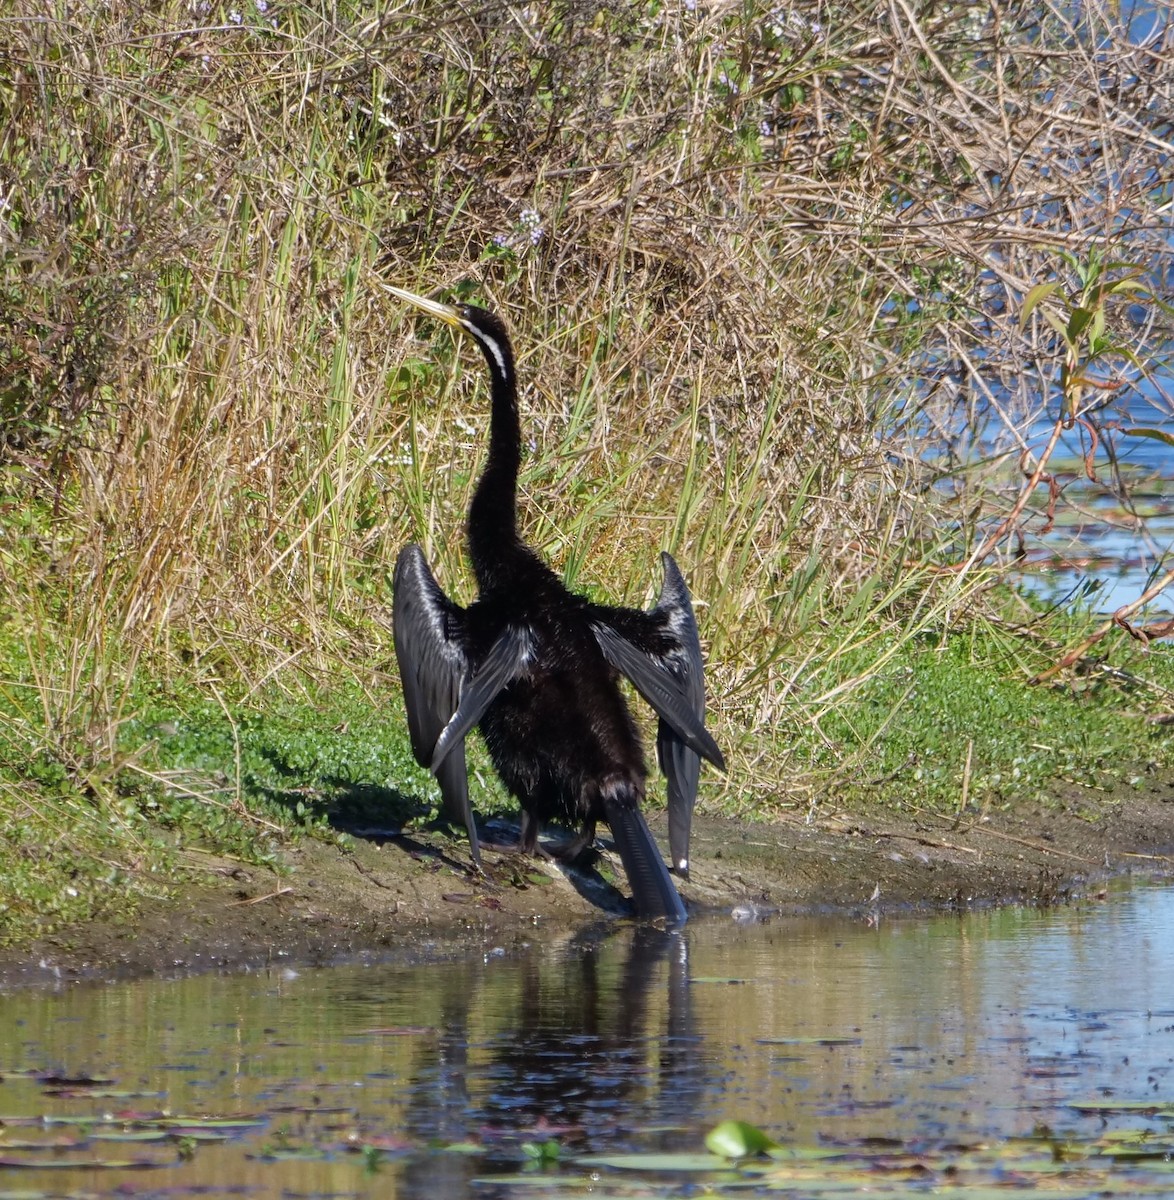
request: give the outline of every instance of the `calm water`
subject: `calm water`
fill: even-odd
[[[786,1145],[817,1148],[880,1139],[938,1147],[1028,1136],[1045,1126],[1080,1139],[1107,1127],[1103,1116],[1082,1116],[1070,1103],[1106,1099],[1174,1102],[1174,887],[1138,886],[1108,901],[1045,912],[1012,909],[961,917],[866,924],[808,919],[742,927],[727,921],[691,925],[679,936],[629,929],[582,934],[513,958],[498,954],[422,967],[378,965],[22,992],[0,997],[0,1188],[35,1195],[525,1196],[582,1195],[592,1174],[576,1155],[701,1149],[704,1132],[725,1117],[757,1123]],[[600,1167],[592,1195],[695,1195],[696,1183],[637,1185],[624,1173]],[[520,1176],[523,1140],[557,1139],[563,1160],[547,1175]],[[1146,1119],[1171,1133],[1172,1113]]]

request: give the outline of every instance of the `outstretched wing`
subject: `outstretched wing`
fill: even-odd
[[[488,707],[500,692],[523,672],[533,653],[532,639],[524,627],[507,627],[494,643],[488,654],[462,686],[459,704],[437,741],[431,759],[431,768],[438,772],[458,746],[463,747],[464,736],[478,723]]]
[[[592,606],[592,628],[606,660],[627,677],[658,714],[658,758],[668,783],[669,842],[673,865],[679,874],[687,875],[692,814],[696,799],[701,757],[724,770],[724,757],[704,725],[705,702],[703,666],[699,636],[688,590],[672,555],[661,553],[665,579],[657,605],[650,611]]]
[[[393,578],[393,624],[395,649],[403,688],[412,748],[417,762],[433,770],[441,789],[444,814],[448,820],[467,827],[473,861],[480,868],[481,862],[476,828],[468,793],[468,783],[463,740],[452,745],[441,763],[433,763],[436,745],[460,704],[462,680],[470,673],[464,646],[464,610],[447,598],[435,580],[418,545],[410,544],[400,551]]]

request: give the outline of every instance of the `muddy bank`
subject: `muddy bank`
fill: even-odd
[[[628,912],[619,860],[606,850],[593,869],[570,871],[487,850],[485,879],[471,875],[465,843],[437,829],[398,837],[356,836],[352,853],[310,838],[285,849],[281,870],[260,869],[198,852],[189,854],[190,879],[166,900],[150,901],[124,923],[97,922],[65,931],[18,950],[0,951],[0,986],[290,964],[323,964],[363,956],[429,958],[516,947],[553,930],[624,918]],[[1070,784],[1048,804],[1011,813],[970,814],[959,821],[937,814],[818,812],[810,822],[745,823],[699,816],[695,825],[691,877],[680,889],[693,915],[717,911],[728,918],[836,911],[861,919],[997,903],[1055,904],[1097,890],[1109,876],[1126,872],[1174,874],[1174,777],[1111,795]],[[650,822],[663,842],[663,817]]]

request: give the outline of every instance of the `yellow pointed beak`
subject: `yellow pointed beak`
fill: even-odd
[[[452,306],[441,303],[391,285],[383,284],[384,289],[398,298],[414,306],[424,312],[452,326],[461,327],[462,323],[458,310]]]

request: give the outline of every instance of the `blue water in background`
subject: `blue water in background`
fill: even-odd
[[[1019,575],[1025,587],[1056,603],[1079,602],[1105,614],[1135,600],[1174,563],[1174,447],[1160,440],[1110,430],[1091,459],[1097,483],[1088,480],[1081,461],[1090,449],[1089,433],[1078,424],[1064,432],[1052,460],[1053,472],[1062,489],[1055,528],[1045,533],[1030,533],[1025,540],[1031,565]],[[1174,375],[1160,375],[1138,384],[1132,403],[1107,416],[1121,431],[1137,427],[1174,432]],[[1145,611],[1151,615],[1174,612],[1174,586],[1156,596]],[[1044,420],[1033,428],[1029,441],[1034,451],[1046,444],[1052,426]],[[1115,494],[1117,477],[1132,500],[1134,512]],[[1042,505],[1046,499],[1042,486],[1036,503]],[[1036,520],[1028,522],[1028,530],[1041,524]]]

